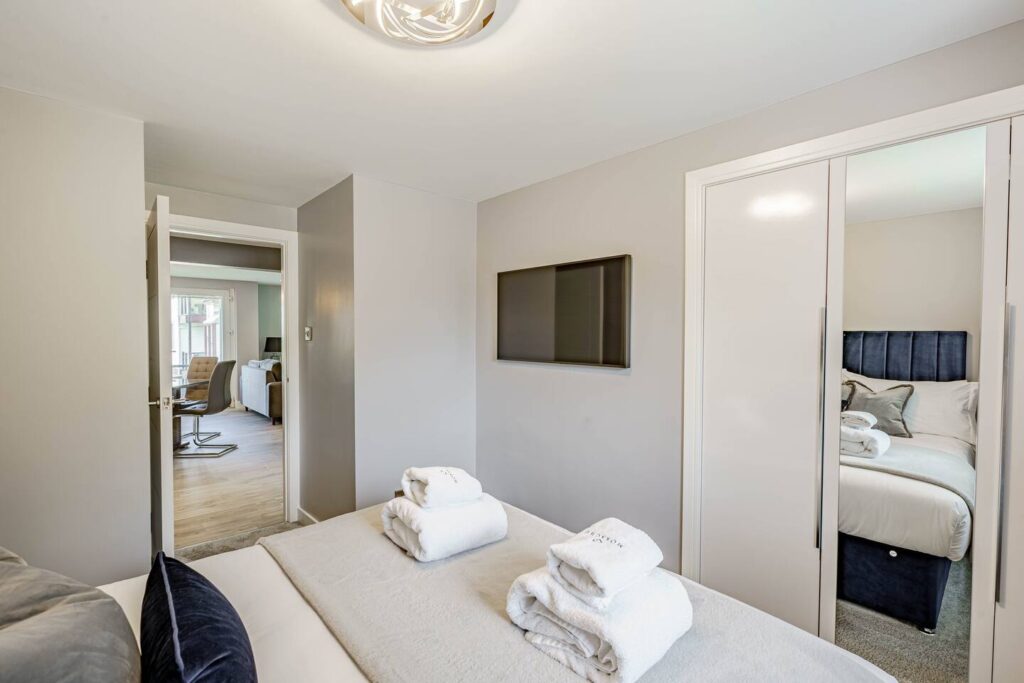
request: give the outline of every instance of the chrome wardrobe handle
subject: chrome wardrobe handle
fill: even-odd
[[[819,310],[819,385],[818,389],[819,415],[818,453],[817,455],[815,485],[814,534],[814,546],[816,550],[821,550],[823,500],[822,499],[823,475],[825,452],[825,400],[826,388],[825,384],[826,364],[827,318],[827,308],[823,305]]]
[[[997,521],[995,601],[998,605],[1003,605],[1003,568],[1005,500],[1005,492],[1008,483],[1006,477],[1009,447],[1006,429],[1011,423],[1006,412],[1008,402],[1008,388],[1013,389],[1010,380],[1013,369],[1014,354],[1015,306],[1007,301],[1004,313],[1004,356],[1001,393],[1003,410],[1002,431],[1000,447],[1000,485],[998,494]]]

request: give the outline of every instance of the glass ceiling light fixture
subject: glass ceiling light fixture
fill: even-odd
[[[342,0],[343,4],[365,26],[390,38],[404,42],[429,46],[450,44],[467,38],[481,31],[491,20],[497,0]]]

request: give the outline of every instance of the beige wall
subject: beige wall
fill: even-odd
[[[449,465],[475,471],[475,362],[476,204],[358,176],[355,180],[355,363],[357,507],[363,507],[388,500],[399,487],[403,470],[410,466]]]
[[[300,341],[301,391],[301,446],[300,507],[315,518],[321,520],[355,510],[353,258],[353,180],[351,176],[298,209],[300,295],[299,314],[300,324],[312,327],[312,341]]]
[[[145,186],[145,209],[150,209],[157,194],[169,196],[171,213],[259,226],[291,230],[296,230],[297,222],[297,208],[269,204],[179,187],[147,182]]]
[[[0,357],[5,360],[0,418],[0,543],[36,564],[96,585],[146,572],[151,551],[148,436],[145,250],[143,215],[143,124],[137,121],[102,114],[39,97],[0,88],[0,260],[1,318]]]
[[[665,552],[667,567],[678,567],[680,547],[684,181],[686,171],[1024,83],[1024,22],[1020,22],[801,96],[763,110],[483,202],[478,211],[477,422],[477,473],[497,496],[574,530],[605,516],[616,515],[649,531]],[[621,371],[495,362],[496,272],[509,269],[630,252],[634,258],[632,369]]]
[[[981,306],[982,213],[980,208],[850,225],[846,227],[844,276],[844,330],[965,330],[969,336],[968,378],[977,378]]]

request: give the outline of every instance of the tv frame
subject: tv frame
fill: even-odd
[[[571,365],[589,367],[615,369],[627,369],[631,367],[632,288],[632,257],[629,253],[557,263],[498,272],[495,279],[495,336],[494,349],[495,359],[500,362],[525,363],[532,363],[550,365]],[[624,354],[623,363],[599,363],[579,361],[551,360],[542,360],[523,358],[501,357],[500,352],[500,280],[503,275],[566,266],[572,266],[598,262],[615,260],[623,259],[623,317],[624,321],[622,339]]]

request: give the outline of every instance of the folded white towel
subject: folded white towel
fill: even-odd
[[[402,479],[402,488],[405,495],[423,508],[432,508],[469,502],[480,498],[482,491],[480,482],[460,468],[454,467],[429,467],[421,468],[413,467],[405,470]]]
[[[385,535],[418,561],[427,562],[438,560],[503,539],[507,535],[508,522],[506,513],[501,503],[486,493],[473,502],[460,505],[427,509],[422,508],[408,498],[401,497],[391,500],[382,509],[381,514]]]
[[[843,411],[841,414],[841,424],[847,427],[866,430],[874,428],[877,423],[877,418],[873,414],[863,411]]]
[[[840,454],[844,455],[869,458],[874,458],[884,454],[891,447],[891,437],[884,432],[874,429],[856,429],[840,425]]]
[[[544,567],[516,578],[507,597],[507,612],[513,623],[525,630],[526,640],[543,652],[592,682],[616,682],[633,683],[658,662],[670,648],[692,625],[692,608],[686,591],[679,578],[659,568],[618,594],[606,612],[594,610],[564,589]]]
[[[552,545],[547,554],[547,566],[553,577],[572,594],[595,609],[605,609],[618,592],[646,576],[663,561],[663,554],[655,542],[644,532],[614,518],[606,518],[592,525],[567,541]]]

